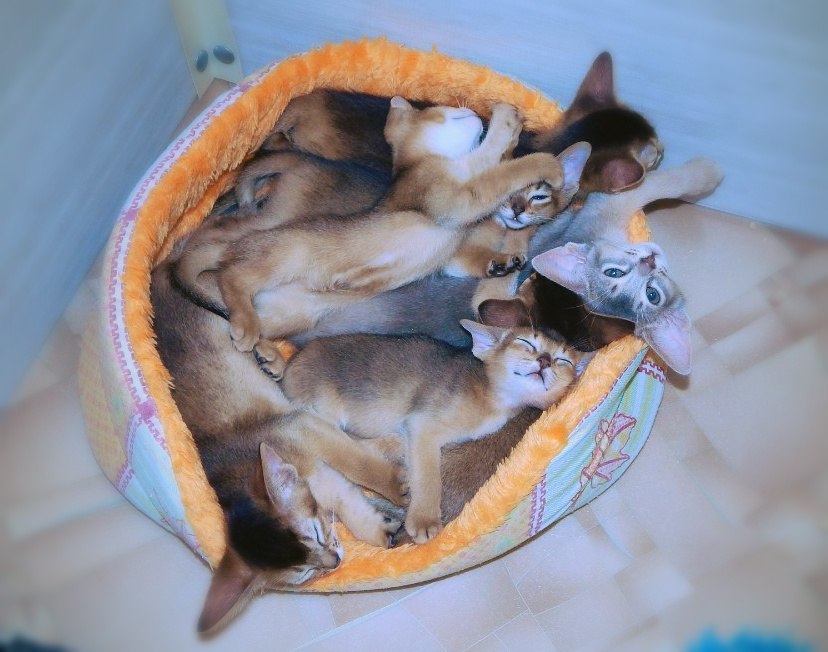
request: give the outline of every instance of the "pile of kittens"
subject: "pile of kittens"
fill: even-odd
[[[654,243],[629,244],[624,230],[631,215],[656,199],[696,197],[713,190],[722,177],[714,164],[698,158],[672,170],[656,170],[663,148],[650,124],[615,97],[611,59],[606,52],[596,59],[563,119],[548,132],[524,133],[520,111],[506,103],[494,103],[487,127],[472,110],[320,89],[291,101],[260,151],[243,166],[233,190],[219,199],[209,217],[153,270],[151,290],[158,350],[173,379],[173,397],[196,442],[205,471],[225,514],[228,547],[214,574],[198,626],[203,633],[223,627],[256,593],[302,583],[338,567],[343,554],[332,523],[336,517],[359,539],[381,547],[429,541],[462,510],[539,414],[562,399],[594,351],[632,332],[641,337],[678,373],[690,372],[689,322],[681,293],[668,275],[663,251]],[[287,338],[301,349],[287,360],[276,342]]]

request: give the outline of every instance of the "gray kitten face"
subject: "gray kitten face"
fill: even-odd
[[[662,311],[683,305],[683,298],[677,286],[668,274],[666,257],[658,245],[651,243],[632,245],[621,245],[607,241],[599,241],[587,248],[585,273],[586,287],[583,295],[591,312],[625,319],[638,323],[655,320]]]
[[[665,257],[659,246],[652,243],[630,244],[598,239],[595,243],[570,243],[550,250],[533,258],[532,265],[538,273],[578,294],[591,312],[629,320],[635,324],[635,334],[643,338],[677,373],[689,374],[691,365],[690,321],[684,307],[684,298],[668,274]]]

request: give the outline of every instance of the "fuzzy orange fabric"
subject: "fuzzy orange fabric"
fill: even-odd
[[[281,62],[226,110],[213,118],[205,131],[161,180],[139,210],[123,279],[128,336],[161,419],[182,501],[192,528],[213,567],[225,552],[225,535],[222,513],[201,466],[195,445],[169,392],[171,380],[156,351],[149,294],[150,272],[155,263],[168,253],[173,242],[201,222],[220,193],[232,183],[235,169],[263,142],[290,99],[322,86],[389,96],[395,94],[454,106],[459,99],[485,117],[493,101],[508,101],[522,108],[530,130],[552,126],[560,117],[560,108],[541,94],[487,68],[436,53],[411,50],[382,39],[334,44]],[[389,576],[401,578],[422,571],[438,560],[456,554],[494,530],[532,489],[553,457],[563,448],[568,434],[590,408],[602,399],[643,345],[630,336],[598,354],[572,393],[531,427],[522,442],[454,522],[428,544],[383,550],[355,541],[346,542],[345,561],[338,571],[300,589],[316,591],[333,591],[350,588],[364,578]],[[631,223],[631,240],[644,240],[649,235],[642,217]]]

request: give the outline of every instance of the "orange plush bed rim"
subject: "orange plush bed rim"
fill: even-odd
[[[560,116],[559,108],[536,91],[487,68],[433,52],[414,51],[381,39],[332,45],[273,64],[219,98],[162,155],[137,186],[115,224],[105,255],[102,301],[86,332],[80,366],[82,395],[91,446],[103,471],[132,504],[176,535],[214,567],[226,548],[222,513],[201,466],[196,448],[170,394],[170,377],[156,352],[149,295],[150,269],[168,253],[174,241],[200,223],[218,196],[232,184],[236,168],[262,143],[289,101],[320,86],[456,104],[458,98],[485,117],[493,101],[509,101],[524,110],[528,129],[552,125]],[[557,407],[545,413],[454,522],[428,543],[383,550],[344,536],[345,560],[338,570],[297,589],[320,592],[378,589],[422,582],[475,566],[511,549],[597,496],[619,477],[644,445],[663,394],[664,372],[646,357],[646,346],[630,336],[600,351],[571,392]],[[646,240],[649,232],[640,215],[630,227],[631,240]]]

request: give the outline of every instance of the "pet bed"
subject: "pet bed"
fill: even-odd
[[[86,333],[80,365],[82,396],[92,450],[106,475],[134,506],[177,536],[215,568],[226,548],[222,513],[201,466],[194,443],[170,395],[170,378],[155,349],[149,289],[151,268],[169,252],[174,241],[193,228],[207,215],[216,198],[232,184],[236,168],[261,144],[290,99],[324,86],[389,96],[394,94],[446,104],[463,103],[485,116],[493,100],[509,101],[523,109],[530,130],[553,125],[562,112],[538,92],[486,68],[433,52],[412,51],[381,38],[331,45],[272,64],[216,100],[162,155],[137,186],[116,223],[105,253],[102,299]],[[456,519],[429,543],[383,550],[355,540],[343,532],[345,556],[340,569],[296,589],[319,592],[379,589],[427,581],[477,565],[513,548],[599,495],[617,479],[640,451],[650,431],[663,391],[664,373],[648,356],[644,343],[630,335],[598,353],[572,391],[557,407],[543,414],[504,463]],[[647,227],[639,213],[630,224],[630,239],[647,240]]]

